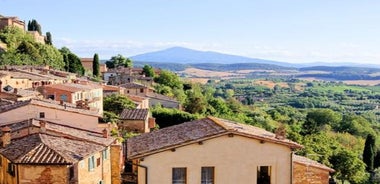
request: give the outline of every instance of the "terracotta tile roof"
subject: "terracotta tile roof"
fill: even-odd
[[[176,99],[163,95],[157,93],[151,92],[150,92],[145,95],[145,96],[149,98],[153,98],[161,100],[176,102],[178,102]]]
[[[303,146],[287,139],[277,139],[274,134],[263,129],[226,120],[212,117],[205,118],[180,124],[137,136],[127,140],[127,155],[128,159],[138,158],[147,155],[173,148],[212,138],[232,133],[260,140],[271,142],[288,146],[292,148],[300,148]]]
[[[102,85],[103,91],[118,91],[116,92],[120,91],[121,88],[122,90],[122,87],[109,85]]]
[[[58,101],[51,100],[45,99],[37,99],[35,98],[30,100],[15,102],[11,104],[3,105],[0,106],[0,113],[15,109],[19,107],[25,106],[30,104],[44,107],[49,108],[78,113],[92,116],[101,117],[103,117],[96,112],[98,111],[94,111],[83,109],[77,108],[76,106],[72,104],[66,103],[66,107],[62,105],[60,105]]]
[[[149,113],[149,109],[124,109],[120,115],[120,119],[125,120],[143,120],[147,119]]]
[[[40,133],[38,134],[32,134],[17,140],[12,140],[10,145],[4,148],[0,149],[0,153],[8,159],[14,163],[27,164],[70,164],[75,163],[92,154],[96,152],[104,149],[104,147],[99,145],[83,141],[75,140],[58,136],[54,136]]]
[[[143,88],[148,88],[148,87],[138,83],[127,83],[119,85],[121,87],[125,87],[123,88],[129,89],[140,88],[138,89]]]
[[[40,128],[40,121],[44,121],[46,124],[45,126],[47,131],[56,135],[60,135],[86,141],[89,142],[100,145],[107,146],[111,144],[116,140],[112,137],[104,138],[102,132],[104,128],[96,130],[89,130],[71,126],[64,122],[59,122],[52,120],[50,120],[37,118],[35,119],[26,119],[21,121],[9,122],[3,122],[0,124],[0,128],[7,126],[13,131],[11,132],[16,132],[22,129],[31,127],[35,127]]]
[[[319,163],[316,161],[309,159],[309,158],[297,155],[293,155],[293,162],[294,162],[308,166],[310,166],[318,168],[329,171],[330,172],[335,172],[335,170],[323,164]]]
[[[93,88],[93,86],[91,85],[80,84],[72,83],[66,83],[62,84],[56,84],[44,86],[44,88],[57,89],[59,90],[72,92],[85,91],[92,90]]]

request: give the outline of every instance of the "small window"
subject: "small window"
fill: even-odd
[[[100,179],[99,184],[105,184],[105,183],[102,179],[101,181]]]
[[[62,102],[67,102],[67,95],[63,94],[60,96],[60,100],[64,101]]]
[[[99,158],[97,158],[97,167],[100,166],[101,163],[101,159]]]
[[[88,169],[89,171],[93,171],[95,167],[95,158],[96,157],[92,156],[88,158]]]
[[[271,184],[271,166],[258,166],[257,169],[257,183],[264,184]]]
[[[172,184],[185,184],[187,183],[186,178],[186,168],[173,168],[172,171]]]
[[[7,171],[11,176],[15,176],[15,165],[11,163],[8,163],[8,166]]]
[[[102,156],[103,160],[109,159],[108,158],[108,149],[102,151]]]
[[[140,90],[140,93],[143,93],[144,91],[144,89],[142,87]]]
[[[45,118],[45,113],[44,112],[40,112],[39,114],[39,118]]]
[[[202,167],[201,170],[201,184],[214,184],[214,167]]]

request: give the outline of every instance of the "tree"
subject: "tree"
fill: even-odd
[[[304,135],[311,134],[319,132],[322,128],[323,126],[328,125],[334,127],[340,122],[342,118],[340,114],[337,113],[330,109],[315,109],[308,112],[306,118],[306,122],[304,122],[303,127],[303,133]]]
[[[64,61],[65,61],[65,67],[66,71],[79,74],[80,75],[84,75],[85,70],[80,60],[80,58],[73,53],[68,49],[69,48],[64,47],[59,50],[62,53]]]
[[[125,109],[134,109],[135,107],[135,105],[128,97],[120,95],[113,94],[109,96],[108,96],[103,99],[103,107],[104,111],[113,112],[113,113],[118,115]]]
[[[29,21],[28,24],[28,31],[37,31],[41,36],[42,34],[41,27],[39,23],[34,19],[31,20],[33,21]]]
[[[365,142],[365,146],[363,152],[363,161],[366,165],[366,171],[368,172],[372,172],[374,169],[375,150],[375,138],[372,134],[368,134],[368,135]]]
[[[45,44],[52,45],[52,37],[50,32],[46,32]]]
[[[159,126],[160,128],[164,128],[170,126],[179,124],[185,122],[194,120],[200,118],[196,115],[176,109],[170,108],[164,108],[157,106],[152,109],[152,116],[156,118],[156,122]]]
[[[155,77],[154,81],[159,84],[161,84],[170,87],[170,88],[174,88],[183,89],[183,84],[180,78],[174,73],[166,70],[163,70],[159,73],[161,74],[157,77]]]
[[[112,56],[110,60],[106,62],[106,66],[109,68],[115,68],[120,66],[127,67],[132,67],[133,65],[133,61],[131,59],[127,58],[126,58],[120,54],[116,55],[118,56]]]
[[[93,71],[93,76],[95,77],[99,77],[100,75],[100,68],[99,57],[97,53],[95,53],[93,59],[92,67]]]
[[[154,77],[155,75],[155,73],[153,67],[149,65],[144,65],[143,69],[143,73],[144,73],[146,77]]]
[[[365,164],[359,159],[357,155],[350,151],[345,149],[341,149],[329,159],[334,168],[336,172],[333,174],[337,177],[336,178],[342,181],[342,184],[344,184],[344,181],[347,180],[351,183],[361,183],[367,180],[368,179],[368,175],[365,171]]]

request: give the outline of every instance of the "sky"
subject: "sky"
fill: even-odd
[[[214,51],[229,54],[294,63],[325,62],[347,62],[380,64],[380,1],[374,0],[227,0],[78,0],[64,0],[60,1],[46,0],[0,0],[0,14],[4,16],[16,16],[27,22],[35,18],[42,27],[42,32],[51,32],[54,45],[59,48],[65,46],[80,57],[93,57],[94,53],[98,53],[101,59],[107,59],[118,54],[128,57],[135,55],[164,49],[176,46],[205,51]]]

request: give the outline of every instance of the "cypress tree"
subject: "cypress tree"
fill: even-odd
[[[47,32],[46,35],[45,43],[49,45],[52,45],[52,37],[50,32]]]
[[[374,170],[374,166],[375,150],[375,139],[374,135],[370,134],[366,137],[365,145],[363,153],[363,162],[366,164],[366,168],[367,172],[372,172]]]
[[[92,66],[93,70],[93,76],[95,77],[99,77],[100,73],[99,62],[99,57],[97,53],[95,54],[94,54]]]

